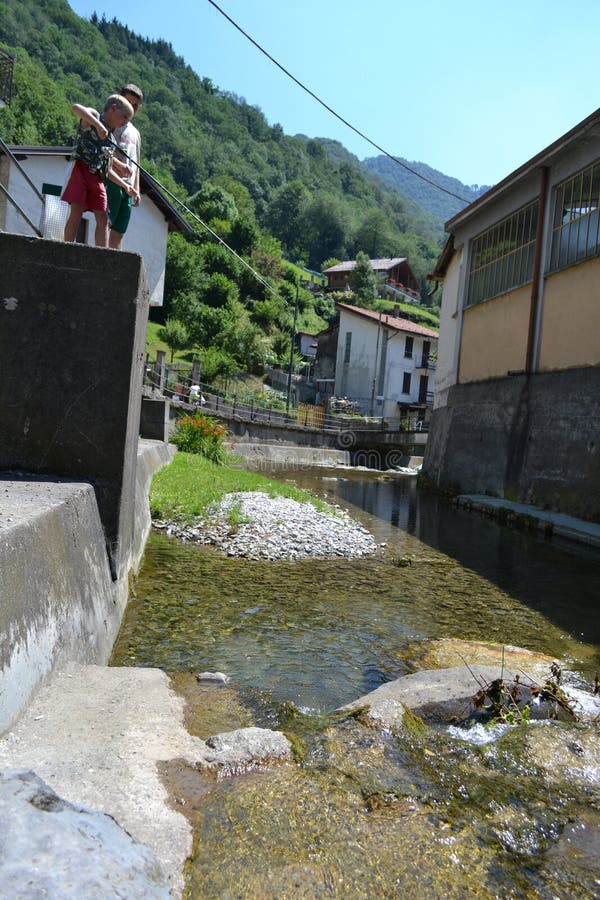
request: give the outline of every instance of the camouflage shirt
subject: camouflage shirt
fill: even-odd
[[[87,165],[102,178],[107,178],[110,161],[113,155],[115,147],[110,134],[105,139],[101,139],[93,126],[89,126],[80,122],[77,133],[73,156]],[[100,115],[100,120],[104,124],[103,117]]]

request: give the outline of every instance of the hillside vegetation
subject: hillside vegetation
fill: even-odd
[[[401,162],[406,164],[409,168],[399,165],[384,155],[364,159],[363,164],[367,170],[375,174],[387,185],[412,198],[421,208],[440,220],[445,222],[488,190],[490,186],[464,185],[458,179],[450,177],[421,162],[412,162],[399,158]],[[409,169],[413,170],[443,188],[449,193],[438,190],[431,184],[414,174]]]
[[[207,78],[195,73],[167,42],[144,39],[116,20],[79,18],[64,0],[0,0],[0,42],[16,55],[13,104],[0,111],[0,135],[8,144],[72,144],[77,125],[69,107],[74,102],[101,107],[105,98],[126,82],[140,83],[147,99],[135,121],[142,134],[142,163],[145,168],[229,244],[264,280],[260,281],[234,256],[210,237],[195,218],[192,222],[198,233],[190,238],[174,235],[169,239],[164,318],[177,319],[184,327],[189,347],[203,354],[203,372],[240,368],[259,372],[266,361],[279,361],[287,357],[298,273],[287,262],[320,271],[325,262],[356,257],[362,251],[370,257],[405,256],[420,279],[431,271],[440,249],[441,221],[374,177],[339,142],[284,134],[280,125],[268,123],[260,109],[220,89]],[[315,332],[327,326],[335,315],[334,299],[298,288],[299,329]]]

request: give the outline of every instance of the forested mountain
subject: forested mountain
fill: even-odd
[[[457,179],[448,176],[421,162],[409,162],[398,156],[399,161],[418,173],[451,193],[444,193],[420,178],[408,169],[385,156],[381,155],[364,159],[363,164],[369,171],[377,174],[385,184],[394,188],[414,201],[418,206],[443,222],[445,222],[491,187],[490,186],[464,185]]]
[[[257,366],[267,357],[279,358],[288,339],[295,292],[284,259],[319,270],[327,259],[355,258],[362,249],[369,257],[407,256],[417,277],[430,273],[441,246],[441,223],[395,189],[376,179],[338,142],[286,135],[279,124],[270,125],[259,108],[234,95],[220,90],[211,80],[192,70],[167,41],[148,41],[114,19],[81,19],[64,0],[0,0],[0,43],[15,55],[15,95],[10,106],[0,111],[0,137],[10,144],[72,144],[77,124],[69,108],[74,101],[101,108],[106,97],[128,81],[141,85],[147,100],[135,120],[142,135],[142,162],[145,168],[215,230],[269,282],[268,289],[206,234],[187,241],[177,234],[170,239],[165,293],[167,313],[185,322],[194,347],[218,347],[242,365]],[[308,292],[300,292],[301,327],[324,328],[334,309],[330,297],[316,302]]]

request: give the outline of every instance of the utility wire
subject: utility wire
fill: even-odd
[[[239,25],[213,0],[207,1],[265,56],[286,75],[336,118],[392,161],[405,169],[418,178],[439,190],[467,204],[473,202],[438,184],[420,173],[387,151],[340,115],[281,64],[270,54]]]

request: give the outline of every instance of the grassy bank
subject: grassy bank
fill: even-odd
[[[175,520],[182,523],[190,522],[204,514],[211,503],[219,501],[224,494],[240,491],[262,491],[272,496],[284,496],[303,502],[310,502],[321,510],[333,511],[328,505],[311,494],[288,483],[272,480],[258,473],[226,466],[218,466],[199,455],[178,452],[172,463],[158,472],[153,480],[150,495],[150,509],[153,518]]]

